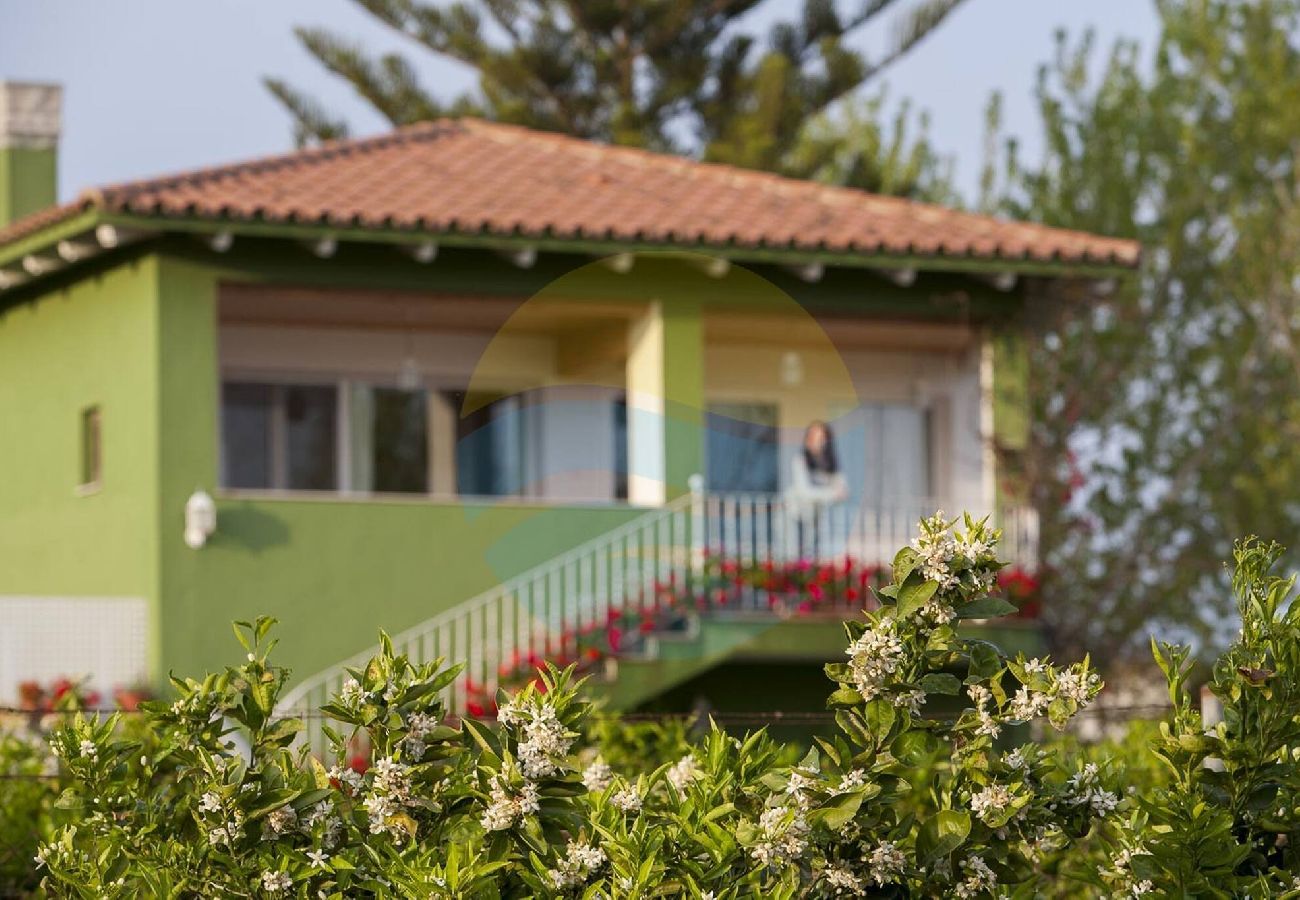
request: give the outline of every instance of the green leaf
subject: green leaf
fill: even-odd
[[[937,581],[909,581],[899,590],[897,607],[899,617],[904,618],[909,617],[921,609],[937,592],[939,585]]]
[[[893,704],[880,698],[868,702],[864,711],[864,717],[867,727],[873,735],[878,744],[886,740],[897,719],[897,714]]]
[[[849,687],[842,687],[834,691],[827,699],[827,708],[852,708],[861,705],[863,701],[862,695],[857,689]]]
[[[985,641],[979,640],[969,640],[967,644],[967,651],[970,657],[970,666],[967,681],[975,680],[981,681],[994,677],[1002,668],[1002,662],[1000,654],[995,646]]]
[[[809,820],[811,824],[823,824],[832,831],[838,831],[851,822],[858,811],[864,799],[863,793],[855,792],[837,796],[833,801],[809,814]]]
[[[918,766],[935,754],[939,747],[939,741],[930,731],[913,730],[902,733],[895,741],[891,749],[892,755],[904,765]]]
[[[952,810],[942,810],[923,823],[917,837],[917,847],[918,861],[923,865],[930,865],[941,858],[949,855],[964,843],[970,833],[971,823],[969,814]]]
[[[898,552],[893,561],[892,567],[893,577],[895,584],[903,584],[919,563],[919,556],[913,547],[903,547]]]
[[[955,616],[960,619],[983,619],[996,618],[1017,612],[1017,607],[1004,599],[997,597],[987,596],[975,600],[958,608]]]
[[[920,687],[927,694],[959,695],[961,688],[961,682],[956,676],[946,672],[926,674],[920,681]]]

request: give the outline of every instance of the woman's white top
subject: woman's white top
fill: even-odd
[[[841,472],[829,473],[809,470],[803,452],[798,452],[791,458],[791,479],[786,493],[791,510],[801,517],[809,517],[815,514],[819,507],[846,500],[849,495],[847,483]]]

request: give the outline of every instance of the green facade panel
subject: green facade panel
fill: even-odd
[[[43,596],[112,596],[155,599],[158,580],[156,502],[159,459],[156,357],[159,339],[156,301],[158,262],[148,257],[91,277],[31,302],[0,309],[0,473],[0,594]],[[82,413],[93,406],[100,410],[101,484],[82,488]]]

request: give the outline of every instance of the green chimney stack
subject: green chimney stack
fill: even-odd
[[[61,124],[62,89],[59,85],[0,81],[0,228],[26,215],[52,205],[57,201],[57,149]]]

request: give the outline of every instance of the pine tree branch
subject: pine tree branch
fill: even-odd
[[[332,117],[317,102],[280,79],[265,77],[263,83],[281,105],[285,107],[294,119],[294,142],[300,148],[318,142],[346,138],[350,132],[344,120]]]

